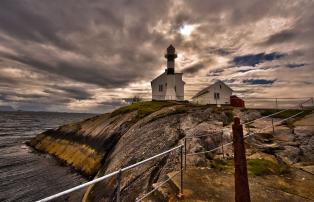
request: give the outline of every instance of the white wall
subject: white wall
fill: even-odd
[[[154,80],[153,80],[151,84],[152,90],[152,100],[165,100],[165,96],[166,90],[164,84],[166,83],[166,79],[165,74],[163,74],[161,75]],[[159,85],[163,85],[163,91],[160,92],[159,89]]]
[[[201,95],[193,99],[193,102],[199,104],[204,104],[202,105],[209,104],[220,104],[218,105],[226,104],[230,104],[230,97],[232,94],[232,90],[226,86],[227,85],[220,81],[217,81],[217,82],[210,86],[210,87],[207,93]],[[217,93],[219,93],[219,99],[215,99],[214,95],[215,91]]]
[[[180,101],[184,101],[184,84],[185,84],[182,79],[182,75],[181,73],[179,74],[175,74],[176,78],[175,79],[176,92],[177,100]]]
[[[180,73],[181,74],[176,73],[175,75],[168,75],[164,73],[151,82],[152,92],[152,99],[155,100],[172,100],[183,101],[184,99],[184,83],[182,80],[182,74]],[[163,85],[163,91],[159,92],[159,85]],[[176,90],[174,89],[176,86]],[[167,82],[167,87],[166,85]]]
[[[210,90],[209,97],[209,104],[230,104],[230,97],[232,94],[232,90],[227,87],[223,82],[218,81],[210,87],[209,92]],[[217,93],[219,93],[219,99],[215,99],[214,95],[215,91]]]

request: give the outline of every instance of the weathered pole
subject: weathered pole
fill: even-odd
[[[116,196],[116,202],[120,202],[120,196],[121,192],[120,194],[121,188],[121,177],[122,173],[121,169],[120,169],[116,177],[117,181]]]
[[[245,150],[243,134],[243,128],[238,117],[234,117],[234,124],[232,125],[233,137],[234,155],[235,177],[235,202],[250,202],[250,194],[248,180],[247,169],[247,165],[245,153]]]
[[[221,142],[222,156],[224,160],[224,148],[223,135],[223,130],[221,133]]]

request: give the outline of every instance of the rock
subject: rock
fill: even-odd
[[[314,126],[296,126],[294,130],[295,135],[296,139],[300,144],[299,148],[300,148],[302,153],[301,160],[303,161],[307,161],[314,162]]]
[[[278,156],[286,163],[290,165],[295,163],[299,162],[300,158],[301,151],[300,150],[298,147],[288,146],[284,146],[284,150],[282,150],[276,154]]]

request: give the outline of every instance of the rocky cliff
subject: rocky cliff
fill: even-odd
[[[55,156],[80,172],[91,178],[98,177],[148,158],[182,143],[185,137],[204,135],[210,135],[202,138],[194,138],[187,141],[187,149],[189,153],[208,150],[220,145],[221,141],[226,142],[231,141],[230,130],[230,124],[234,115],[241,116],[243,121],[257,118],[261,116],[261,112],[254,110],[239,110],[228,107],[220,108],[209,106],[200,106],[178,102],[140,102],[118,109],[111,113],[103,114],[81,122],[66,125],[54,130],[49,130],[32,139],[29,144],[38,150]],[[129,171],[123,173],[121,183],[121,193],[122,201],[133,201],[139,196],[152,188],[153,184],[166,179],[167,174],[179,169],[179,156],[177,151],[146,163]],[[114,177],[89,187],[82,201],[115,201],[116,181]],[[190,156],[187,160],[188,165],[194,167],[208,167],[214,158],[213,154]],[[226,152],[226,155],[232,156],[232,152]],[[220,133],[223,129],[224,134],[222,139]],[[218,157],[221,151],[215,153]]]

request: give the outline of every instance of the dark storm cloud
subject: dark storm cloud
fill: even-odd
[[[79,100],[91,99],[93,95],[84,89],[82,88],[74,87],[56,86],[52,86],[52,89],[50,89],[44,90],[44,92],[49,94],[52,96],[64,97],[71,98]]]
[[[257,68],[265,71],[251,71],[252,78],[261,78],[267,80],[268,76],[284,66],[286,71],[294,71],[297,66],[299,75],[293,75],[300,80],[308,80],[302,76],[304,69],[310,70],[310,66],[313,62],[313,15],[314,4],[310,1],[301,1],[245,0],[238,1],[228,0],[213,0],[209,1],[197,0],[190,1],[182,0],[171,1],[161,0],[117,0],[113,1],[63,0],[46,1],[26,0],[1,0],[0,5],[0,93],[0,102],[13,102],[25,108],[36,109],[36,105],[41,109],[51,109],[47,106],[59,105],[66,109],[82,103],[82,108],[89,106],[99,112],[99,106],[115,107],[119,105],[121,99],[129,96],[140,95],[146,98],[150,97],[149,82],[164,68],[165,62],[163,55],[167,46],[172,42],[183,57],[178,57],[179,66],[186,67],[183,71],[187,78],[191,78],[195,83],[186,82],[186,91],[194,93],[191,85],[204,84],[212,76],[221,79],[233,80],[237,70],[244,72],[241,66],[254,66],[266,62]],[[191,25],[195,28],[187,37],[179,31],[185,25]],[[205,68],[214,69],[206,75],[202,75]],[[242,82],[241,74],[233,84]],[[280,74],[271,77],[280,81]],[[282,51],[289,53],[287,57]],[[274,60],[274,64],[266,63]],[[275,64],[279,68],[272,68]],[[215,58],[214,62],[209,58]]]
[[[245,79],[247,80],[243,80],[242,82],[247,84],[258,85],[263,85],[272,84],[276,81],[275,80],[259,79]]]
[[[212,70],[207,74],[210,76],[220,76],[224,71],[224,69],[214,69],[216,70]]]
[[[74,48],[74,46],[65,40],[57,34],[59,29],[55,22],[51,21],[47,16],[40,15],[36,12],[35,8],[30,1],[20,1],[2,0],[0,8],[0,23],[1,31],[12,37],[22,40],[36,42],[45,44],[47,43],[51,43],[66,49]]]
[[[282,31],[274,34],[268,37],[264,42],[260,43],[260,45],[271,45],[283,43],[289,42],[297,37],[297,33],[293,30],[284,30]]]
[[[237,66],[254,66],[260,63],[267,61],[277,60],[287,55],[285,53],[273,52],[272,53],[266,54],[267,53],[251,54],[239,56],[234,57],[232,62]]]
[[[304,63],[300,63],[302,64],[287,64],[286,66],[289,68],[298,68],[303,67],[307,64]]]
[[[212,54],[216,54],[222,56],[226,56],[232,54],[236,52],[236,49],[228,48],[223,48],[209,47],[208,50],[208,52]]]
[[[184,68],[182,72],[188,74],[194,74],[196,73],[205,67],[206,66],[202,63],[196,63],[198,64],[194,64],[185,68]]]

